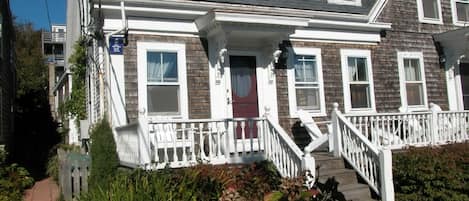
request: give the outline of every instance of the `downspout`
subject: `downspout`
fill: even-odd
[[[109,50],[109,40],[111,36],[127,31],[128,27],[127,21],[125,13],[125,9],[124,0],[121,0],[120,4],[121,8],[122,26],[123,27],[119,29],[108,34],[106,34],[105,39],[105,44],[107,54],[105,54],[106,56],[106,64],[105,68],[106,80],[107,88],[106,92],[107,98],[108,96],[107,104],[104,108],[106,108],[108,115],[107,117],[110,124],[112,125],[112,118],[111,113],[112,109],[110,108],[111,98],[110,100],[111,90],[111,85],[110,62],[111,62]],[[101,94],[104,94],[104,85],[101,85]],[[101,78],[102,82],[103,81],[105,80]]]

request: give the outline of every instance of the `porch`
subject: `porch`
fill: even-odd
[[[305,171],[309,171],[313,177],[316,172],[315,160],[310,154],[321,145],[329,140],[329,150],[337,157],[344,158],[372,189],[385,200],[394,200],[394,194],[392,178],[392,154],[391,150],[402,149],[412,146],[431,146],[462,142],[469,140],[469,111],[442,111],[436,104],[431,104],[429,110],[416,112],[364,114],[357,115],[351,114],[342,114],[335,102],[331,117],[329,133],[322,133],[318,126],[311,117],[303,118],[300,113],[300,120],[310,135],[311,141],[309,145],[302,150],[295,144],[291,138],[279,124],[268,115],[258,118],[200,119],[186,120],[148,121],[147,125],[135,124],[115,128],[115,136],[118,154],[122,165],[152,170],[161,169],[166,167],[173,168],[186,167],[202,163],[210,164],[241,163],[249,163],[261,160],[271,160],[283,177],[295,177],[303,175]]]

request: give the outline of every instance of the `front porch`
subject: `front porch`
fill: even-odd
[[[417,112],[362,114],[358,115],[342,114],[338,109],[338,104],[334,104],[334,109],[331,115],[330,133],[326,134],[322,133],[315,122],[302,119],[302,123],[311,136],[310,144],[302,150],[296,145],[284,129],[274,120],[267,115],[258,118],[199,119],[183,120],[149,121],[145,124],[132,124],[114,129],[118,155],[123,166],[138,167],[151,170],[161,169],[166,167],[175,168],[192,166],[200,163],[213,164],[230,164],[249,163],[261,160],[271,160],[283,177],[293,177],[302,176],[305,171],[309,171],[313,176],[316,171],[315,159],[310,155],[315,149],[329,140],[329,149],[335,156],[344,158],[353,168],[383,200],[394,200],[394,195],[392,177],[392,149],[404,149],[411,146],[431,146],[462,142],[469,140],[469,111],[442,111],[437,105],[431,104],[430,110]]]

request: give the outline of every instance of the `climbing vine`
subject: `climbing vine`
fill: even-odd
[[[70,95],[70,99],[65,102],[63,108],[63,112],[66,114],[68,113],[77,118],[77,120],[84,119],[87,117],[86,110],[86,74],[86,38],[82,37],[75,43],[74,47],[73,52],[69,59],[71,74],[72,72],[72,90]],[[62,116],[68,116],[64,115]]]

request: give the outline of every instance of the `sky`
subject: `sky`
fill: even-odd
[[[66,0],[10,0],[10,7],[13,15],[17,17],[17,21],[22,22],[32,22],[35,29],[41,29],[50,30],[47,14],[46,4],[45,2],[47,1],[49,8],[49,12],[50,16],[51,24],[66,24]]]

